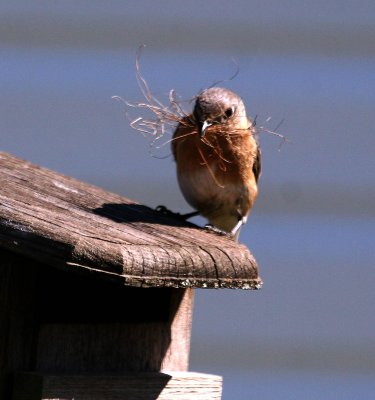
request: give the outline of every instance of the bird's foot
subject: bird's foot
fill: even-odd
[[[211,224],[208,224],[203,228],[210,232],[212,232],[228,238],[233,239],[234,236],[233,235],[231,232],[227,232],[223,230],[218,228]]]
[[[155,210],[166,216],[169,216],[180,219],[185,221],[190,218],[195,216],[199,215],[199,212],[196,211],[194,212],[183,214],[171,211],[166,207],[164,205],[160,205],[156,207]]]

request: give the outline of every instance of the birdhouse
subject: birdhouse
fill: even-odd
[[[245,246],[171,216],[164,215],[126,198],[37,166],[4,153],[0,155],[0,398],[17,400],[66,399],[221,399],[221,377],[188,371],[193,295],[195,288],[233,288],[256,289],[261,285],[255,260]]]

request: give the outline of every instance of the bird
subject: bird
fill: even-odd
[[[241,228],[246,222],[250,211],[254,204],[258,194],[258,182],[261,171],[261,153],[259,145],[256,139],[254,126],[247,116],[244,103],[240,96],[228,89],[220,87],[211,87],[200,92],[196,97],[192,113],[183,117],[175,129],[171,143],[173,156],[176,163],[177,177],[180,189],[186,201],[200,214],[208,219],[208,227],[219,232],[230,235],[237,241]]]

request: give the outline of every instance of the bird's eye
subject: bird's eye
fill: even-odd
[[[224,114],[225,114],[226,117],[229,118],[233,115],[233,107],[226,109]]]

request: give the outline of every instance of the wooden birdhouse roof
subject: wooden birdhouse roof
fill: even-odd
[[[150,208],[118,195],[19,159],[6,153],[0,153],[0,247],[52,266],[75,272],[88,273],[107,279],[117,280],[126,285],[141,287],[230,288],[257,289],[261,284],[255,259],[247,248],[243,245],[170,216],[163,215]]]

